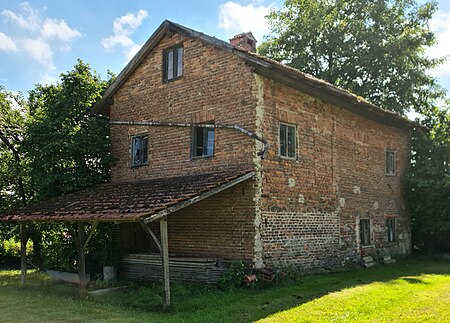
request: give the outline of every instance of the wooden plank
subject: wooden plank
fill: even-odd
[[[21,250],[21,284],[23,287],[26,283],[27,264],[26,261],[26,247],[28,239],[26,224],[25,222],[21,222],[20,225],[20,230]]]
[[[167,216],[167,215],[177,211],[200,201],[218,193],[223,191],[244,181],[254,176],[254,172],[250,172],[231,181],[227,183],[214,188],[193,198],[186,201],[181,202],[173,206],[167,208],[149,217],[144,218],[143,222],[147,224],[154,221],[159,220]]]
[[[154,233],[149,226],[141,221],[138,223],[140,223],[142,227],[149,237],[151,237],[155,244],[160,254],[161,252],[161,245],[159,241]]]
[[[163,217],[160,221],[161,244],[162,250],[161,249],[162,263],[163,297],[163,307],[167,308],[170,304],[170,287],[169,264],[168,240],[167,217]]]

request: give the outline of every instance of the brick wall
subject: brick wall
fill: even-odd
[[[244,62],[233,55],[198,41],[175,34],[163,38],[125,82],[114,96],[114,103],[110,109],[111,121],[123,120],[128,121],[165,121],[195,123],[214,121],[218,123],[237,124],[252,131],[253,126],[254,112],[253,108],[255,99],[251,91],[251,84],[254,80],[249,68]],[[236,131],[227,129],[216,129],[214,158],[205,158],[191,159],[191,140],[192,130],[188,128],[125,126],[112,125],[111,130],[112,154],[117,160],[112,170],[112,181],[137,180],[194,173],[200,173],[223,169],[251,169],[254,150],[254,140]],[[183,78],[166,83],[162,83],[162,49],[182,43],[184,51],[184,69]],[[129,168],[130,154],[130,136],[142,133],[148,134],[149,140],[148,152],[150,165],[134,168]]]
[[[410,135],[408,131],[380,124],[353,114],[341,108],[328,104],[273,81],[256,76],[263,85],[259,91],[264,100],[262,133],[270,141],[271,149],[266,160],[262,162],[262,174],[263,188],[260,202],[262,213],[261,240],[264,260],[269,264],[291,264],[301,268],[324,267],[359,259],[361,255],[378,252],[407,253],[410,249],[410,226],[403,193],[403,181],[409,162]],[[294,124],[297,128],[297,159],[289,160],[279,156],[279,122]],[[359,242],[359,218],[370,218],[373,244],[362,247]],[[397,176],[385,176],[385,149],[396,151]],[[397,221],[397,242],[387,243],[385,222],[387,217],[395,217]],[[320,228],[315,234],[315,228]]]
[[[169,249],[170,255],[198,257],[213,257],[221,259],[242,259],[251,261],[253,256],[254,231],[254,209],[253,205],[254,189],[254,181],[248,180],[229,189],[168,216]],[[124,252],[141,253],[156,252],[154,245],[142,229],[139,224],[120,224],[120,245]],[[159,227],[157,223],[152,226],[154,233],[159,237]]]
[[[226,169],[254,169],[258,171],[255,181],[249,181],[169,216],[169,249],[172,254],[239,259],[243,258],[267,264],[293,265],[303,269],[334,266],[349,260],[357,260],[362,255],[387,249],[394,253],[407,253],[410,249],[410,224],[402,192],[403,180],[409,161],[410,132],[374,122],[255,74],[238,57],[195,40],[175,34],[162,40],[115,94],[110,113],[111,120],[142,121],[203,122],[212,121],[225,124],[237,124],[261,135],[269,141],[271,147],[266,159],[261,162],[255,154],[259,147],[252,139],[232,130],[216,129],[214,158],[191,159],[191,129],[185,128],[111,126],[112,154],[118,160],[112,170],[112,181],[135,180],[216,171]],[[162,82],[162,49],[182,43],[184,50],[184,73],[181,79],[167,83]],[[297,125],[297,159],[289,160],[279,157],[279,122]],[[149,134],[149,166],[129,168],[130,148],[130,136],[142,133]],[[140,228],[122,227],[122,241],[125,248],[149,250],[150,244]],[[371,220],[372,245],[362,247],[359,242],[359,221],[363,217]],[[397,176],[384,175],[385,149],[396,151]],[[387,217],[395,217],[397,221],[397,242],[387,244],[385,222]],[[132,243],[130,229],[135,231]]]

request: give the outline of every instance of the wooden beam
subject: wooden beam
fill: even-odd
[[[179,203],[173,206],[167,208],[155,214],[143,219],[143,222],[146,224],[161,219],[169,214],[184,208],[200,201],[206,198],[216,194],[223,191],[244,181],[254,176],[254,172],[250,172],[227,183],[214,188],[208,191],[188,200]]]
[[[170,306],[170,287],[169,264],[168,240],[167,217],[163,217],[160,221],[161,244],[162,248],[161,257],[162,255],[162,270],[163,292],[163,307],[166,308]]]
[[[97,227],[99,222],[98,221],[94,221],[92,225],[89,233],[87,237],[83,243],[82,248],[83,252],[85,250],[92,237],[95,232],[96,228]]]
[[[26,283],[27,264],[26,259],[26,247],[28,239],[27,227],[25,222],[21,222],[20,225],[20,230],[21,250],[21,284],[23,287]]]
[[[161,252],[161,245],[159,241],[154,233],[149,226],[141,221],[139,222],[144,230],[147,234],[154,242],[159,252],[160,254]]]
[[[77,242],[78,256],[78,265],[79,283],[80,281],[79,288],[79,293],[80,297],[84,297],[86,294],[86,284],[87,286],[85,267],[85,257],[84,250],[82,247],[85,241],[84,224],[80,222],[78,224],[78,232],[77,236],[78,244]]]

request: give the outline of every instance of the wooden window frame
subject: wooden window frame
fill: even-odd
[[[370,246],[372,245],[371,228],[371,223],[370,219],[365,218],[359,220],[359,235],[361,246],[365,247],[366,246]],[[365,223],[367,223],[368,227],[367,228],[363,228],[366,226],[362,224]],[[365,239],[366,235],[367,233],[367,239]]]
[[[141,134],[133,135],[130,138],[130,167],[133,168],[137,167],[146,166],[149,164],[148,151],[148,135],[146,132],[145,134]],[[146,149],[142,149],[142,156],[140,157],[146,157],[146,159],[141,161],[140,163],[135,163],[134,160],[135,154],[134,156],[135,152],[134,146],[135,148],[135,143],[137,139],[145,140],[146,141],[145,146],[141,146]]]
[[[163,50],[162,63],[162,82],[165,83],[171,82],[179,79],[183,77],[184,73],[184,48],[182,44],[178,44],[167,48]],[[173,76],[169,79],[169,61],[168,56],[171,51],[173,56],[172,66]],[[181,74],[178,73],[179,69],[179,63],[178,59],[179,55],[179,51],[181,48]]]
[[[386,218],[386,236],[387,242],[388,242],[392,243],[397,241],[397,236],[396,238],[397,230],[397,222],[396,218]]]
[[[281,158],[289,160],[296,160],[297,158],[297,127],[296,125],[282,122],[279,123],[278,135],[278,139],[279,147],[278,151]],[[293,154],[293,156],[289,156],[289,143],[288,145],[289,139],[289,134],[288,132],[289,128],[293,128],[294,132]],[[286,127],[285,135],[286,147],[286,155],[282,155],[282,140],[281,131],[282,127]]]
[[[385,175],[388,176],[396,176],[397,169],[396,160],[396,152],[393,150],[385,150]],[[389,161],[390,157],[388,157],[391,153],[392,155],[392,162],[391,166],[389,166]],[[391,170],[387,168],[390,167],[394,168]]]
[[[193,127],[192,129],[191,146],[191,159],[210,158],[214,157],[215,147],[215,128],[205,127],[197,126],[199,127]],[[202,151],[202,155],[197,155],[197,148],[198,150],[197,142],[197,138],[198,136],[197,131],[202,128],[202,137],[203,146],[201,147]],[[207,154],[208,152],[208,135],[209,131],[213,133],[213,143],[212,150],[211,154]]]

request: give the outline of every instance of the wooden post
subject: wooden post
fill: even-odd
[[[169,265],[168,239],[167,219],[168,218],[164,217],[160,220],[161,243],[162,269],[163,291],[163,307],[166,308],[170,305],[170,288]]]
[[[20,229],[21,249],[21,284],[23,287],[26,283],[26,274],[27,270],[26,255],[26,247],[28,238],[27,236],[27,232],[26,223],[21,221],[20,225]]]
[[[78,224],[78,233],[77,237],[78,243],[77,242],[78,256],[78,261],[79,287],[79,291],[80,297],[84,297],[86,294],[86,285],[87,285],[85,269],[85,257],[83,245],[85,241],[85,239],[84,224],[80,222]]]

